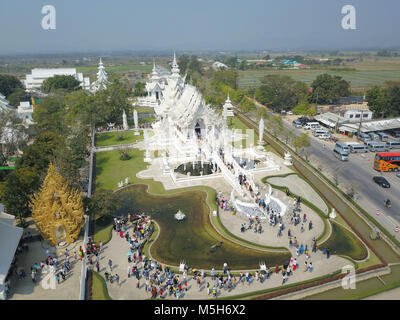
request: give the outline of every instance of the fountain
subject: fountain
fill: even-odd
[[[186,215],[179,210],[174,216],[176,220],[181,221],[185,219],[186,217]]]

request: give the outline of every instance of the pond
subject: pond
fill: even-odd
[[[147,193],[147,185],[135,185],[120,192],[122,200],[121,208],[117,211],[117,215],[125,215],[129,213],[148,213],[158,223],[161,229],[159,237],[151,248],[151,255],[156,259],[168,264],[177,266],[183,260],[191,267],[210,269],[214,267],[221,270],[223,263],[227,262],[230,269],[234,270],[249,269],[258,269],[260,261],[265,261],[268,266],[282,265],[290,259],[290,253],[279,253],[265,252],[244,247],[227,240],[217,233],[211,224],[209,217],[209,208],[206,203],[206,193],[198,191],[189,191],[175,195],[160,196]],[[186,215],[186,220],[178,221],[173,217],[179,209]]]

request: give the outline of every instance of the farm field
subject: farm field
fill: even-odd
[[[257,70],[239,71],[239,88],[243,89],[251,87],[258,87],[261,83],[260,79],[265,76],[270,74],[281,75],[286,75],[291,77],[297,81],[303,81],[309,84],[319,75],[327,72],[333,76],[340,76],[351,83],[351,88],[365,88],[377,85],[381,85],[386,81],[400,81],[400,70],[394,70],[392,71],[388,70],[354,71],[336,71],[327,69],[325,70]]]

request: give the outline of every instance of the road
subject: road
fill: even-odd
[[[400,233],[394,231],[396,226],[400,226],[400,178],[396,176],[394,172],[380,173],[373,169],[373,163],[374,153],[356,154],[350,154],[350,160],[344,162],[334,157],[333,152],[334,144],[330,142],[325,142],[311,135],[311,144],[308,150],[308,157],[312,165],[317,168],[321,166],[323,175],[324,174],[333,180],[333,176],[336,171],[338,178],[339,187],[343,190],[345,186],[352,186],[358,195],[356,202],[388,230],[393,235],[400,240]],[[381,187],[372,181],[372,176],[382,175],[391,183],[391,188],[387,189]],[[308,131],[301,128],[296,128],[290,123],[283,121],[284,128],[292,131],[296,136]],[[390,209],[384,207],[384,200],[390,198],[392,205]],[[265,107],[253,100],[258,107]],[[268,110],[268,115],[277,115]],[[379,216],[375,215],[379,209]],[[254,116],[251,119],[256,120]]]

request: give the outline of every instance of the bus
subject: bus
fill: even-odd
[[[374,169],[378,171],[384,171],[382,172],[393,171],[400,171],[400,152],[385,152],[381,153],[376,153],[374,163]]]

